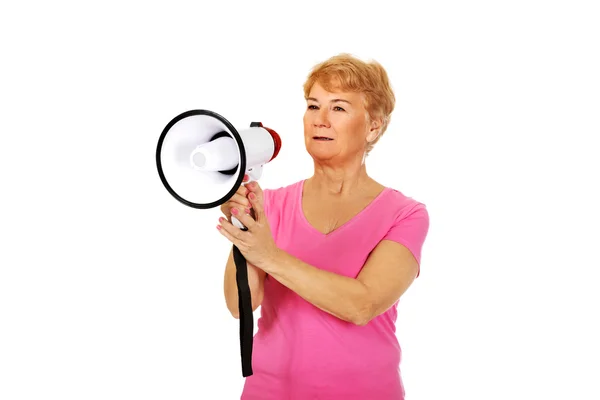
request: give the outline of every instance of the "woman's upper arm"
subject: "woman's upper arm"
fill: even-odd
[[[369,305],[369,315],[365,316],[367,321],[381,314],[389,309],[411,285],[417,276],[419,265],[413,254],[406,246],[391,240],[382,240],[371,253],[357,278],[367,289],[368,296],[366,300]]]
[[[429,227],[429,215],[424,205],[419,204],[407,213],[399,217],[384,238],[371,253],[357,278],[367,289],[370,314],[367,319],[374,318],[390,308],[410,286],[420,274],[421,252]]]

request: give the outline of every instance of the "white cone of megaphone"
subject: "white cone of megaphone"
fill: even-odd
[[[156,160],[159,176],[167,191],[181,203],[194,208],[205,209],[217,207],[229,200],[241,185],[245,174],[250,177],[250,181],[257,180],[261,177],[263,166],[274,159],[278,154],[281,147],[281,139],[275,131],[264,126],[259,122],[252,122],[249,128],[237,130],[228,120],[213,111],[205,110],[190,110],[179,115],[169,122],[160,136],[156,151]],[[246,229],[235,217],[231,220],[239,229]]]

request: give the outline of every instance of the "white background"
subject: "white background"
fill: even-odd
[[[592,1],[434,1],[392,2],[181,2],[5,2],[0,8],[1,245],[0,256],[0,399],[238,399],[242,387],[237,320],[228,315],[222,292],[224,263],[230,244],[215,231],[219,211],[189,209],[170,196],[158,179],[154,150],[163,127],[180,112],[201,107],[219,112],[240,128],[258,120],[279,132],[284,143],[279,157],[265,168],[262,187],[283,186],[312,174],[312,163],[302,144],[303,81],[314,64],[342,51],[381,62],[389,72],[398,100],[389,129],[367,160],[372,177],[427,204],[432,226],[423,250],[422,274],[400,302],[398,332],[404,356],[402,367],[408,400],[458,399],[599,399],[598,240],[600,99],[599,14]]]

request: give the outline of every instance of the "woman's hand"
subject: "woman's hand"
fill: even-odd
[[[221,211],[225,216],[230,223],[232,219],[231,209],[235,208],[239,210],[243,210],[245,214],[247,209],[248,213],[252,212],[251,211],[251,206],[249,201],[246,195],[250,192],[244,185],[240,185],[236,192],[227,202],[223,203],[220,207]],[[248,175],[245,175],[243,181],[244,182],[248,181]]]
[[[231,212],[248,230],[244,231],[231,224],[232,223],[221,216],[217,228],[231,243],[237,247],[245,258],[247,262],[252,264],[261,269],[267,264],[277,257],[280,252],[274,241],[263,207],[263,194],[259,184],[255,181],[248,184],[249,193],[247,197],[255,214],[255,218],[247,214],[243,208],[235,207],[231,207]]]

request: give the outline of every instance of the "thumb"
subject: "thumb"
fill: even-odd
[[[262,201],[263,197],[263,191],[262,189],[257,181],[249,182],[246,186],[248,190],[248,198],[250,198],[250,193],[254,193],[257,199],[258,199]]]

